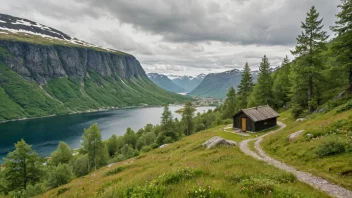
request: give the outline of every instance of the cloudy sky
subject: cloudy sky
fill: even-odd
[[[278,66],[285,55],[290,55],[290,51],[296,43],[296,38],[301,30],[300,26],[311,6],[315,5],[324,21],[325,29],[330,35],[329,26],[334,25],[335,15],[338,11],[337,6],[341,0],[59,0],[0,0],[0,12],[29,19],[52,27],[78,38],[94,44],[127,52],[136,56],[146,71],[166,74],[191,75],[225,71],[237,68],[241,69],[247,61],[253,69],[257,69],[262,56],[266,54],[269,58],[272,66]]]

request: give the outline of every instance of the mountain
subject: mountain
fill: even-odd
[[[99,47],[80,40],[52,28],[26,19],[0,14],[0,120],[5,120],[62,114],[110,108],[145,105],[158,105],[186,101],[186,97],[163,90],[149,80],[145,72],[136,58],[129,54],[115,50]]]
[[[206,98],[225,99],[227,94],[228,90],[231,86],[237,89],[237,87],[240,83],[241,79],[241,73],[243,73],[239,70],[235,69],[233,70],[232,70],[220,73],[213,73],[206,75],[204,79],[195,89],[191,91],[188,95]],[[255,81],[257,74],[257,72],[252,72],[253,78]]]
[[[199,74],[199,75],[194,77],[190,76],[169,76],[170,79],[177,85],[183,88],[188,92],[189,92],[196,88],[203,80],[206,75],[204,74]]]
[[[182,93],[187,92],[185,89],[177,85],[172,81],[165,75],[154,73],[148,73],[147,75],[150,80],[160,87],[166,90],[176,93]]]

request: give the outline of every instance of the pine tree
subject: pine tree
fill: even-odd
[[[268,59],[266,55],[265,54],[260,64],[258,77],[257,84],[254,86],[253,91],[250,96],[249,105],[250,106],[269,105],[273,105],[273,101],[272,86],[273,85],[270,68],[270,64]]]
[[[295,78],[293,78],[295,86],[296,84],[303,84],[296,81],[302,81],[303,78],[306,78],[307,84],[307,99],[309,111],[313,112],[317,103],[317,99],[314,91],[314,87],[317,82],[314,82],[322,69],[321,56],[320,52],[324,47],[326,41],[328,37],[325,31],[322,31],[323,26],[322,23],[323,19],[319,19],[319,14],[313,5],[307,14],[306,21],[302,23],[301,27],[303,30],[301,34],[297,38],[297,44],[295,48],[291,53],[296,56],[299,60],[298,64],[295,64],[299,67],[294,68],[294,72],[296,73]],[[299,90],[303,89],[300,87],[296,87]]]
[[[9,191],[16,190],[26,189],[29,183],[34,184],[39,181],[39,180],[42,175],[42,168],[43,166],[37,153],[33,151],[30,145],[26,144],[26,143],[23,139],[15,144],[15,150],[9,153],[5,159],[4,157],[6,168],[4,174],[7,185]]]
[[[343,65],[347,72],[348,76],[348,81],[350,85],[350,91],[352,94],[352,55],[351,57],[352,51],[352,0],[341,0],[341,4],[338,7],[342,10],[336,15],[337,17],[336,26],[332,27],[331,29],[338,34],[338,36],[333,43],[333,48],[332,48],[336,57],[337,62],[338,62],[342,65]]]
[[[177,140],[179,135],[175,130],[174,127],[172,112],[169,109],[169,105],[165,105],[164,108],[161,119],[161,134],[160,132],[157,138],[157,142],[160,144],[165,143],[169,143]]]
[[[226,119],[230,118],[235,114],[237,110],[237,106],[236,93],[234,88],[232,87],[230,87],[229,92],[228,90],[226,101],[225,99],[223,110],[224,108],[223,118]]]
[[[290,62],[288,56],[286,56],[283,61],[281,67],[276,71],[274,76],[273,77],[273,96],[275,100],[274,102],[277,108],[281,107],[290,101],[290,97],[291,85],[289,77],[290,71]]]
[[[243,70],[241,81],[239,85],[238,86],[239,105],[240,108],[246,108],[248,105],[248,98],[250,94],[252,91],[254,85],[250,68],[247,61],[244,67],[244,72]]]
[[[184,133],[187,135],[188,135],[192,134],[194,130],[194,126],[193,121],[194,113],[196,110],[191,102],[185,103],[182,115],[182,120],[181,120],[185,129]]]
[[[82,145],[82,149],[88,154],[89,162],[90,165],[94,166],[94,170],[96,170],[98,166],[103,164],[105,161],[108,154],[107,150],[104,145],[102,139],[100,130],[97,124],[98,123],[95,123],[87,129],[84,130],[83,140]]]

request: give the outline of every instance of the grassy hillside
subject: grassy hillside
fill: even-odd
[[[243,140],[245,137],[222,131],[223,126],[211,129],[183,138],[181,141],[171,144],[165,148],[160,148],[144,154],[140,156],[105,167],[86,176],[74,180],[70,183],[55,189],[53,189],[39,197],[51,197],[55,196],[64,197],[232,197],[236,194],[236,197],[327,197],[326,195],[296,180],[295,177],[276,168],[265,164],[241,153],[238,147],[223,147],[207,150],[200,145],[210,138],[217,135],[237,141]]]
[[[303,122],[297,122],[291,117],[290,112],[285,112],[281,114],[280,120],[286,123],[287,127],[281,132],[277,133],[265,138],[262,144],[265,151],[273,157],[304,171],[310,172],[318,176],[324,177],[334,183],[341,185],[352,191],[352,114],[352,101],[350,101],[326,113],[314,114],[310,116]],[[288,139],[288,135],[300,130],[305,130],[300,136],[290,141]]]

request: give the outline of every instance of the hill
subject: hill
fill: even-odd
[[[120,107],[148,105],[157,105],[180,102],[189,100],[183,96],[168,92],[160,88],[150,81],[139,62],[134,56],[115,50],[102,48],[85,42],[49,27],[26,19],[0,14],[0,96],[1,100],[0,109],[0,120],[6,120],[53,115]]]
[[[213,73],[206,75],[203,81],[193,90],[188,95],[206,98],[225,99],[227,94],[230,87],[235,87],[233,88],[237,89],[237,87],[240,83],[241,79],[241,71],[236,69],[232,70],[220,73]],[[256,79],[256,72],[253,72],[253,79]]]
[[[92,196],[101,197],[199,197],[203,196],[208,197],[242,197],[259,197],[271,195],[275,197],[328,197],[328,196],[296,180],[294,176],[271,166],[263,163],[243,154],[238,147],[221,147],[207,150],[201,144],[213,136],[219,136],[237,141],[245,139],[245,137],[222,131],[223,126],[219,126],[187,137],[164,148],[160,148],[131,159],[107,166],[84,177],[76,179],[70,183],[55,189],[53,189],[40,196],[43,197],[59,196],[68,197],[88,197]],[[252,138],[255,136],[251,136],[247,138]]]
[[[331,110],[324,106],[326,113],[318,113],[310,115],[302,121],[297,121],[292,116],[289,110],[281,114],[280,120],[287,124],[287,128],[281,132],[272,135],[265,138],[262,143],[264,150],[274,158],[286,163],[291,166],[297,167],[299,170],[308,171],[318,176],[325,178],[331,182],[342,186],[347,189],[352,190],[352,138],[351,134],[352,128],[352,124],[351,120],[352,116],[352,100],[348,100],[342,105]],[[290,135],[295,133],[295,135]]]
[[[187,91],[183,88],[177,85],[172,81],[165,75],[154,73],[148,73],[147,75],[150,80],[157,85],[162,88],[169,91],[176,93],[183,93]]]
[[[169,76],[169,77],[174,83],[183,88],[186,89],[187,92],[189,92],[196,88],[203,80],[206,75],[204,74],[200,74],[196,76]]]

